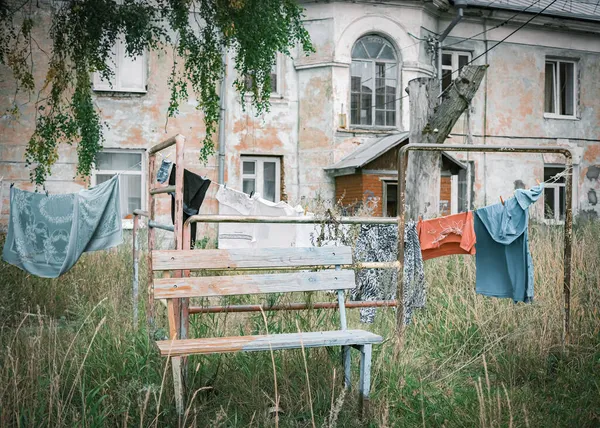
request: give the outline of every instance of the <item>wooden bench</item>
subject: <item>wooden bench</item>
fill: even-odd
[[[344,377],[346,389],[350,387],[351,347],[358,349],[361,355],[359,393],[360,391],[361,413],[368,403],[370,388],[370,374],[372,345],[382,341],[382,337],[366,331],[347,329],[345,303],[345,291],[355,287],[355,276],[353,270],[342,270],[340,266],[352,264],[351,247],[316,247],[312,248],[292,248],[217,250],[174,250],[152,251],[152,272],[165,272],[162,278],[153,278],[154,298],[167,300],[170,340],[157,341],[161,355],[171,358],[174,380],[177,409],[180,413],[184,411],[183,393],[182,358],[190,355],[294,349],[300,348],[341,346],[344,365]],[[186,338],[185,327],[188,315],[185,310],[178,311],[178,305],[184,299],[195,297],[215,297],[237,295],[337,290],[341,330],[246,336],[224,337]],[[241,275],[186,277],[173,277],[190,270],[244,271],[249,269],[255,270]],[[302,271],[262,274],[256,274],[256,268],[265,268],[272,270],[310,268],[330,268],[316,272]]]

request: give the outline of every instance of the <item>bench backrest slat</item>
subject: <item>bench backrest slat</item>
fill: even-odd
[[[347,265],[352,264],[352,253],[350,247],[340,246],[342,247],[273,248],[239,249],[225,250],[158,250],[152,251],[152,267],[154,271],[177,270],[222,269],[280,268],[290,267],[313,266]]]
[[[355,286],[354,272],[350,270],[334,271],[329,270],[318,272],[302,272],[275,274],[219,276],[206,277],[170,278],[154,279],[154,294],[156,299],[174,299],[194,297],[213,297],[235,295],[297,292],[320,291],[330,290],[351,289]]]

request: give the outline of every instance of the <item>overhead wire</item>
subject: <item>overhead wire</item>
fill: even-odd
[[[540,2],[542,0],[537,0],[532,3],[527,7],[525,9],[521,10],[505,20],[499,24],[495,26],[478,33],[462,40],[443,46],[446,48],[451,47],[464,42],[471,40],[488,32],[501,27],[507,24],[519,15],[525,12],[532,7]],[[485,7],[491,6],[496,0],[495,0]]]
[[[549,4],[542,9],[536,13],[529,19],[522,24],[497,43],[486,50],[474,58],[465,65],[471,65],[475,61],[483,56],[504,42],[510,37],[523,28],[546,10],[558,0],[552,0]],[[384,107],[389,104],[394,103],[398,101],[408,97],[408,94],[390,101],[383,104]],[[451,72],[450,75],[460,72],[461,68]]]

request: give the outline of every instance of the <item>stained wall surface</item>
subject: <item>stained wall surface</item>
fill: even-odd
[[[277,91],[273,96],[270,111],[257,117],[248,99],[241,99],[232,86],[236,78],[233,55],[228,56],[225,101],[225,133],[222,137],[225,147],[224,181],[233,188],[242,189],[242,156],[273,156],[281,161],[280,195],[288,202],[305,204],[317,195],[332,200],[336,197],[335,178],[324,171],[363,144],[369,144],[388,134],[409,129],[409,98],[404,90],[409,80],[435,74],[427,37],[444,30],[456,12],[442,2],[421,4],[389,0],[385,3],[354,2],[302,3],[306,7],[304,22],[317,52],[307,56],[295,49],[290,57],[279,55],[277,70]],[[477,64],[490,64],[487,73],[469,109],[457,123],[448,142],[511,145],[562,145],[574,149],[576,163],[574,208],[594,218],[600,211],[600,23],[562,18],[539,17],[500,44],[501,40],[518,27],[528,17],[520,17],[497,29],[489,30],[515,13],[469,9],[464,18],[452,31],[443,44],[450,49],[468,52]],[[147,59],[147,92],[143,94],[97,94],[95,101],[107,125],[105,147],[123,150],[144,150],[178,132],[186,136],[186,167],[218,182],[218,156],[211,157],[206,165],[197,159],[205,131],[202,116],[193,97],[182,106],[177,117],[166,120],[169,92],[167,82],[172,63],[169,54],[151,52]],[[352,46],[360,37],[372,34],[383,36],[394,46],[398,59],[398,82],[395,100],[396,126],[389,129],[350,126],[350,70]],[[561,164],[561,158],[541,155],[455,155],[461,159],[475,161],[474,207],[496,202],[499,196],[508,197],[519,186],[531,186],[544,175],[544,164]],[[34,128],[35,108],[26,95],[16,97],[21,111],[19,118],[4,114],[0,119],[0,177],[4,176],[0,225],[5,227],[9,205],[7,183],[13,182],[21,188],[32,189],[24,159],[25,148]],[[576,117],[572,119],[547,118],[544,114],[544,90],[545,62],[547,58],[567,59],[577,63]],[[63,144],[46,189],[53,193],[74,192],[88,184],[76,176],[76,148]],[[51,49],[46,35],[50,17],[47,4],[43,1],[36,13],[34,33],[40,46],[33,48],[36,83],[41,86],[46,73],[45,52]],[[14,82],[8,69],[0,65],[0,107],[3,112],[10,110],[14,102]],[[219,208],[214,196],[217,186],[211,186],[201,213],[217,213]],[[168,222],[169,200],[162,197],[159,207],[163,219]],[[543,204],[536,204],[536,215],[542,216]],[[463,40],[482,32],[486,32],[469,40]]]

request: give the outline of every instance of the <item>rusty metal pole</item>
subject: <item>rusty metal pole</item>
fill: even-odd
[[[138,229],[139,225],[139,216],[134,213],[133,216],[132,243],[133,269],[133,285],[132,292],[133,314],[133,325],[135,329],[137,329],[138,321],[138,306],[139,284],[139,250],[137,242]]]
[[[154,303],[153,282],[154,278],[152,266],[152,250],[154,249],[155,241],[155,233],[154,228],[148,226],[147,231],[148,238],[147,249],[147,294],[146,315],[149,332],[153,331],[155,327],[154,316]],[[151,220],[154,220],[155,208],[155,197],[151,191],[155,170],[155,163],[156,155],[153,153],[149,153],[148,160],[148,193],[147,197],[148,203],[148,225]]]
[[[183,192],[184,172],[185,168],[184,161],[184,151],[185,137],[179,134],[175,136],[176,165],[175,190],[174,231],[175,249],[180,250],[184,249],[183,242]],[[185,299],[176,299],[174,303],[176,325],[178,326],[177,331],[178,339],[182,339],[181,325],[182,321],[182,306]],[[181,278],[181,271],[173,271],[173,276],[177,278]]]
[[[399,340],[401,340],[404,332],[404,303],[403,299],[404,289],[403,285],[404,257],[404,240],[405,218],[405,199],[406,195],[405,188],[405,172],[404,163],[406,155],[401,149],[398,153],[398,173],[397,196],[397,216],[398,236],[397,259],[398,263],[397,268],[397,284],[396,299],[397,303],[396,316],[396,333]]]
[[[405,201],[404,182],[402,178],[404,173],[404,166],[401,160],[409,150],[425,151],[429,150],[438,151],[480,152],[503,153],[557,153],[565,156],[565,166],[567,170],[571,170],[573,163],[572,152],[567,147],[553,146],[517,146],[513,147],[484,145],[455,145],[423,144],[416,145],[408,144],[400,149],[398,154],[399,162],[399,173],[398,196],[399,211],[398,219],[399,227],[404,225],[403,221],[404,217],[400,212]],[[569,343],[570,317],[570,297],[572,281],[572,246],[573,242],[572,227],[573,215],[572,210],[573,182],[572,171],[566,177],[564,237],[564,262],[563,285],[564,305],[563,318],[563,343]],[[398,292],[402,290],[400,271],[398,277]],[[399,237],[399,258],[400,256],[400,235]],[[398,298],[399,308],[401,303]],[[404,262],[399,259],[399,263]]]
[[[564,282],[563,286],[564,308],[564,316],[563,343],[567,344],[570,340],[570,299],[572,276],[572,248],[573,240],[572,227],[573,217],[572,213],[573,183],[573,173],[572,169],[573,161],[571,153],[564,153],[566,160],[566,170],[571,172],[566,175],[565,192],[565,202],[566,206],[565,213],[564,238]]]

